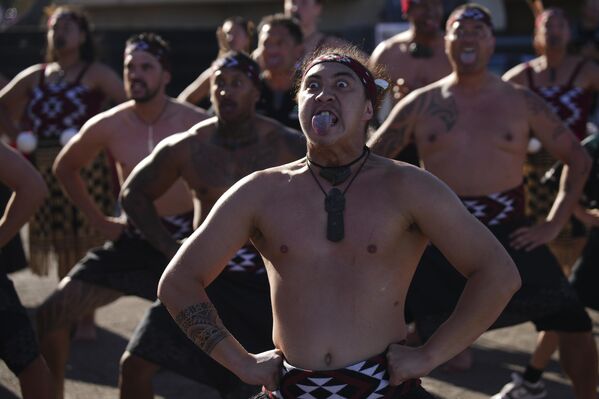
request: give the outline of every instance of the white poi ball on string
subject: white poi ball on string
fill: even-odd
[[[28,154],[32,152],[36,149],[37,145],[37,137],[30,131],[25,131],[19,133],[16,140],[17,149],[24,154]]]
[[[537,138],[533,137],[531,138],[530,139],[528,145],[528,153],[536,153],[541,149],[542,145],[540,141]]]
[[[60,137],[60,145],[65,146],[71,139],[73,137],[77,134],[78,134],[78,130],[74,128],[68,128],[63,131]]]

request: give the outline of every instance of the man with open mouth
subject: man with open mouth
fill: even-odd
[[[263,386],[261,396],[272,398],[431,398],[418,379],[462,350],[493,322],[520,284],[516,269],[502,246],[461,204],[454,194],[436,178],[421,169],[372,154],[365,145],[367,129],[382,93],[378,85],[385,86],[366,66],[368,57],[353,47],[323,49],[304,61],[298,75],[297,96],[301,126],[307,141],[307,155],[295,162],[249,174],[221,196],[202,225],[181,247],[163,274],[158,295],[180,326],[197,345],[247,383]],[[259,353],[248,352],[231,334],[217,304],[213,304],[205,290],[240,246],[249,240],[261,253],[268,273],[273,311],[273,349]],[[409,284],[429,239],[441,248],[468,280],[466,290],[452,317],[425,345],[414,349],[405,346],[404,303]]]

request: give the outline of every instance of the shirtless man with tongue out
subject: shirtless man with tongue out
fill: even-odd
[[[163,274],[159,287],[159,297],[191,340],[247,383],[263,385],[264,398],[299,398],[310,392],[320,398],[431,398],[417,379],[460,352],[490,326],[520,284],[514,264],[496,239],[467,211],[447,186],[422,169],[374,155],[365,145],[367,125],[373,117],[380,94],[373,74],[365,66],[367,57],[354,48],[324,49],[306,60],[299,72],[298,101],[300,122],[307,141],[307,156],[289,164],[256,172],[240,180],[217,201],[205,221],[181,247]],[[216,278],[228,260],[249,238],[265,260],[273,309],[273,350],[251,354],[229,333],[204,289]],[[418,262],[429,240],[438,245],[468,282],[451,318],[421,347],[411,348],[401,344],[407,335],[403,309],[406,294]]]

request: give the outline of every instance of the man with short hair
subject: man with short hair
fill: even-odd
[[[297,130],[300,128],[293,88],[294,78],[296,71],[296,66],[303,54],[303,34],[296,19],[281,14],[267,15],[262,19],[258,27],[258,46],[256,50],[256,55],[263,70],[261,77],[261,97],[255,109],[258,113],[275,119],[287,126]]]
[[[401,0],[402,11],[410,26],[408,30],[383,41],[377,45],[370,58],[371,65],[380,65],[385,67],[392,83],[392,92],[387,100],[391,107],[411,91],[427,85],[444,77],[451,72],[451,67],[444,50],[443,32],[440,27],[443,14],[443,7],[440,0]],[[419,160],[417,151],[414,144],[411,143],[395,158],[418,166]],[[378,116],[382,119],[387,116],[390,108],[386,108]]]
[[[354,48],[325,49],[307,60],[299,72],[298,100],[301,125],[308,144],[307,156],[297,161],[254,173],[240,180],[219,199],[200,228],[182,245],[162,276],[158,294],[180,326],[197,345],[247,383],[264,385],[265,397],[299,398],[309,396],[345,398],[431,398],[417,380],[467,346],[494,321],[520,283],[516,269],[504,249],[478,221],[468,213],[447,187],[427,172],[372,154],[365,145],[367,125],[373,117],[379,99],[375,76],[365,67],[367,57]],[[265,258],[273,309],[273,349],[259,354],[249,353],[230,333],[204,289],[219,275],[226,261],[249,239]],[[412,349],[401,344],[407,334],[403,314],[405,296],[420,257],[430,239],[442,248],[469,282],[452,318],[422,347]]]
[[[195,227],[199,226],[220,196],[239,179],[254,171],[293,161],[305,154],[305,141],[302,135],[269,118],[255,114],[255,106],[260,94],[259,66],[249,56],[238,52],[228,52],[213,63],[210,90],[216,116],[194,126],[186,132],[167,138],[145,159],[135,168],[123,186],[121,197],[123,206],[128,216],[150,242],[170,259],[180,247],[179,242],[171,238],[160,222],[154,203],[171,185],[181,178],[191,190],[196,204]],[[136,330],[122,359],[121,398],[152,398],[152,377],[161,366],[217,389],[223,398],[247,399],[256,388],[245,384],[205,354],[191,342],[179,328],[159,300],[150,309]],[[228,261],[225,269],[208,288],[208,294],[221,310],[222,317],[247,348],[260,353],[272,347],[272,321],[268,281],[260,254],[248,242]]]
[[[102,150],[108,150],[115,161],[119,180],[122,184],[135,165],[151,152],[161,140],[177,132],[181,132],[205,118],[204,111],[173,99],[165,95],[165,88],[171,77],[170,70],[169,45],[161,38],[151,32],[132,36],[127,42],[124,57],[124,69],[125,87],[130,100],[91,118],[59,154],[54,165],[55,174],[69,197],[95,228],[109,240],[103,247],[92,249],[60,283],[58,288],[40,306],[37,313],[38,329],[42,351],[56,380],[56,397],[63,398],[65,366],[68,358],[70,327],[80,316],[112,302],[122,295],[135,295],[151,300],[156,299],[156,287],[161,273],[168,260],[163,254],[156,250],[123,218],[115,218],[103,214],[87,192],[79,171]],[[188,190],[181,181],[156,201],[157,211],[175,238],[185,237],[191,232],[191,214],[193,205]]]
[[[555,331],[559,334],[561,359],[565,371],[572,380],[576,391],[586,393],[579,398],[594,398],[597,381],[597,354],[591,331],[591,320],[564,276],[556,260],[545,244],[555,238],[568,219],[579,197],[590,168],[589,158],[573,134],[539,97],[524,87],[505,82],[488,70],[488,63],[494,49],[495,42],[490,14],[486,9],[475,4],[467,4],[454,10],[447,21],[446,49],[454,72],[446,78],[413,92],[397,104],[390,116],[372,138],[373,150],[392,157],[411,139],[416,143],[424,167],[447,183],[460,197],[465,206],[499,238],[518,266],[524,284],[493,326],[498,328],[531,320],[539,330]],[[408,295],[407,306],[416,323],[419,334],[425,339],[441,326],[460,296],[464,280],[434,246],[425,252]],[[546,219],[532,227],[527,224],[524,207],[523,168],[531,131],[551,154],[566,164],[559,193]]]

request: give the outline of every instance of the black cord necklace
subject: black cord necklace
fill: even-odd
[[[323,167],[315,163],[306,156],[308,169],[318,186],[325,196],[325,210],[327,213],[327,240],[334,242],[340,242],[344,237],[344,222],[343,213],[345,209],[345,194],[362,169],[370,154],[369,147],[365,147],[361,156],[347,165],[345,165],[351,174],[350,166],[354,164],[363,157],[363,161],[343,191],[335,187],[331,188],[328,194],[326,192],[313,171],[310,165],[313,164],[322,168]]]
[[[319,175],[322,177],[334,186],[341,184],[351,176],[351,167],[361,159],[369,152],[369,148],[365,146],[361,154],[355,159],[349,163],[344,165],[334,166],[327,166],[321,165],[315,162],[306,156],[308,163],[320,168]]]

